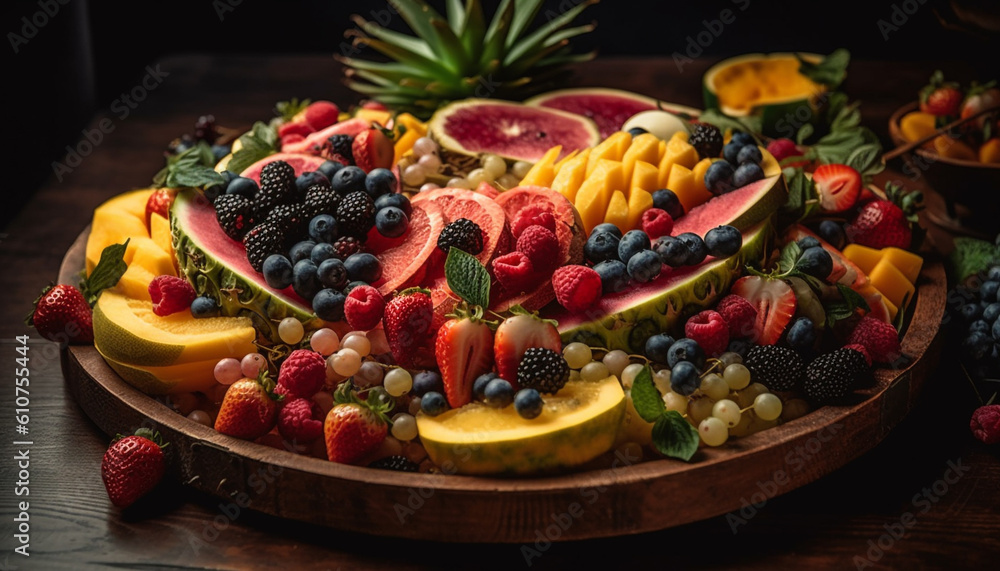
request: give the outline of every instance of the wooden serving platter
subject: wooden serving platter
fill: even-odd
[[[666,459],[640,462],[621,454],[600,459],[595,469],[562,475],[530,478],[491,478],[391,472],[328,462],[229,437],[187,419],[127,384],[105,363],[93,346],[71,346],[61,354],[63,370],[69,389],[84,412],[107,434],[128,433],[143,425],[157,429],[169,443],[169,475],[189,486],[218,496],[221,501],[285,518],[369,534],[451,542],[539,543],[629,534],[662,529],[729,513],[738,519],[740,508],[790,491],[826,475],[875,447],[910,411],[927,376],[933,371],[939,356],[938,330],[945,307],[947,284],[942,264],[926,263],[918,282],[914,310],[901,345],[910,362],[898,370],[877,369],[873,386],[856,394],[856,402],[847,406],[826,406],[798,419],[747,437],[732,440],[719,449],[701,449],[689,463]],[[60,273],[60,282],[73,284],[83,265],[86,230],[66,254]]]

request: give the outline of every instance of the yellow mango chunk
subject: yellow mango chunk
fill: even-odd
[[[923,258],[917,254],[895,247],[888,247],[881,250],[882,258],[890,262],[894,266],[905,276],[910,283],[916,282],[923,264]]]
[[[687,143],[689,139],[689,134],[685,131],[678,131],[673,133],[669,142],[668,143],[668,148],[670,144],[675,142],[680,143],[680,142]]]
[[[615,190],[621,190],[624,186],[621,162],[602,159],[597,162],[592,174],[588,176],[579,189],[575,204],[583,222],[587,233],[603,221],[612,195]]]
[[[132,265],[130,264],[113,290],[130,299],[143,300],[150,300],[150,296],[148,292],[148,287],[150,283],[156,276],[150,271],[139,265]]]
[[[701,195],[697,200],[701,200],[701,202],[706,202],[713,196],[704,183],[705,174],[713,161],[707,158],[698,162],[692,170],[693,181],[697,189]]]
[[[553,169],[555,174],[558,175],[558,173],[561,169],[566,163],[574,158],[579,152],[578,150],[574,150],[563,158],[559,160],[554,164]]]
[[[561,193],[571,202],[575,202],[577,193],[585,178],[590,149],[586,149],[574,156],[560,167],[551,184],[551,188]]]
[[[652,194],[643,188],[633,187],[630,194],[628,204],[629,213],[626,223],[627,227],[622,230],[636,229],[640,228],[642,213],[653,206],[653,201]]]
[[[658,144],[657,155],[657,159],[654,164],[658,164],[663,158],[666,152],[667,145],[666,141],[660,140]]]
[[[92,272],[97,263],[104,248],[113,244],[120,244],[130,237],[148,237],[148,232],[143,219],[121,209],[100,207],[94,213],[85,252],[87,273]],[[127,250],[126,256],[131,256],[135,248],[130,244],[130,251]],[[131,258],[127,257],[125,261],[129,262]]]
[[[935,138],[933,141],[934,150],[942,157],[953,159],[971,161],[978,161],[978,156],[976,152],[964,142],[947,136],[942,135]]]
[[[869,274],[871,284],[883,294],[887,300],[897,307],[905,309],[906,304],[912,299],[915,289],[914,285],[908,280],[906,276],[887,259],[881,259]]]
[[[680,164],[674,164],[671,169],[669,178],[666,187],[674,192],[683,206],[686,212],[708,200],[696,184],[692,175],[692,171]]]
[[[685,134],[685,140],[675,136],[667,145],[666,155],[672,158],[673,164],[680,164],[689,169],[693,168],[699,160],[698,154],[694,147],[687,142]]]
[[[1000,138],[994,138],[985,142],[980,148],[978,153],[980,162],[987,164],[1000,164]]]
[[[632,181],[633,173],[635,168],[636,162],[641,161],[651,164],[657,162],[660,140],[653,135],[646,133],[635,137],[622,158],[623,168],[623,175],[629,189],[633,186]]]
[[[631,196],[631,192],[635,189],[641,189],[650,192],[660,189],[658,167],[654,164],[643,161],[637,161],[634,166],[634,170],[629,184],[630,188],[629,199]]]
[[[762,160],[760,165],[765,177],[777,176],[777,175],[781,174],[782,169],[779,163],[775,157],[763,147],[758,146],[762,153]]]
[[[165,218],[156,214],[152,214],[150,222],[150,235],[154,243],[170,257],[175,273],[177,269],[177,265],[173,247],[169,221]]]
[[[924,112],[915,111],[907,114],[900,121],[900,131],[906,141],[913,142],[929,135],[936,131],[935,122],[935,116]]]
[[[376,122],[382,125],[387,125],[392,118],[392,113],[388,111],[384,111],[375,109],[369,109],[361,108],[356,111],[355,116],[366,119],[372,122]]]
[[[857,244],[848,244],[843,251],[844,256],[851,261],[865,273],[869,275],[882,258],[882,251]]]
[[[134,249],[134,253],[128,265],[135,265],[140,266],[151,272],[154,276],[163,275],[177,275],[174,266],[173,257],[162,249],[159,245],[150,238],[138,237],[133,237],[129,244],[128,249]]]
[[[549,149],[541,159],[533,166],[522,180],[520,185],[525,186],[535,186],[548,187],[552,184],[554,177],[554,164],[563,148],[558,145]]]
[[[587,168],[587,177],[596,169],[598,160],[606,160],[621,161],[627,149],[631,143],[632,137],[626,132],[616,132],[592,149],[589,158]]]
[[[605,223],[611,223],[615,225],[624,232],[628,230],[629,206],[626,198],[621,190],[615,190],[613,193],[608,205],[604,220]]]

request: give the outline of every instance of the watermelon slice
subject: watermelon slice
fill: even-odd
[[[769,216],[788,200],[783,175],[779,174],[755,182],[714,198],[696,207],[677,220],[673,228],[672,235],[676,236],[682,233],[691,232],[703,237],[708,230],[720,225],[731,225],[743,231],[755,225]]]
[[[267,164],[280,160],[287,162],[295,171],[296,175],[316,170],[325,162],[324,158],[312,155],[300,153],[277,153],[264,158],[254,163],[245,169],[240,175],[244,177],[249,178],[260,184],[260,174],[262,170]]]
[[[633,116],[643,111],[662,109],[678,114],[697,116],[700,112],[695,109],[669,103],[660,102],[653,98],[623,90],[603,88],[574,88],[549,92],[534,97],[525,102],[526,105],[536,106],[560,110],[587,117],[597,124],[601,138],[605,139],[615,132],[621,130],[626,121]]]
[[[341,134],[349,135],[353,137],[370,127],[372,123],[369,120],[359,117],[337,123],[320,131],[309,134],[305,139],[294,143],[283,145],[281,151],[287,153],[304,153],[313,154],[330,136]]]

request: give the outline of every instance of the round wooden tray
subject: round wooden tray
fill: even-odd
[[[607,459],[599,469],[549,477],[508,479],[391,472],[328,462],[229,437],[187,419],[127,384],[107,364],[92,346],[72,346],[63,352],[62,365],[69,389],[84,412],[108,435],[130,432],[142,425],[154,427],[169,443],[169,472],[179,481],[244,508],[339,529],[388,536],[452,542],[533,543],[546,540],[573,540],[653,531],[717,516],[792,490],[820,478],[873,448],[906,416],[939,355],[938,330],[945,306],[947,280],[941,263],[931,263],[921,272],[913,315],[901,346],[911,362],[900,370],[876,369],[874,386],[858,394],[855,405],[823,407],[799,419],[750,436],[733,440],[718,449],[701,449],[689,463],[666,459],[636,463],[625,456]],[[86,231],[65,255],[59,282],[74,283],[82,267]]]

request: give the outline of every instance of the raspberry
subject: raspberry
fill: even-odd
[[[558,302],[569,311],[574,312],[582,311],[590,307],[600,300],[603,292],[602,282],[599,274],[593,269],[587,266],[579,265],[567,265],[556,269],[552,276],[552,284]]]
[[[847,344],[860,344],[866,348],[873,361],[881,363],[892,363],[901,357],[901,347],[897,331],[892,325],[879,320],[867,314],[859,322],[848,338]]]
[[[546,275],[557,267],[561,260],[559,243],[555,233],[539,225],[533,225],[523,230],[516,243],[516,251],[521,252],[527,255],[536,271],[541,274]]]
[[[736,295],[728,295],[720,301],[716,308],[718,312],[729,326],[729,333],[732,338],[747,338],[753,335],[755,322],[758,314],[757,310],[748,300]]]
[[[772,140],[767,146],[767,150],[779,161],[789,157],[799,156],[801,153],[794,141],[786,138]]]
[[[995,404],[981,407],[974,412],[970,421],[970,428],[977,439],[987,444],[993,444],[1000,443],[1000,405]]]
[[[344,313],[349,326],[354,330],[366,331],[374,328],[382,319],[385,307],[385,300],[375,287],[368,285],[354,287],[348,295],[344,303]]]
[[[289,394],[295,397],[309,398],[316,394],[326,381],[326,361],[320,354],[314,351],[303,349],[297,349],[290,354],[280,366],[277,384],[283,386]]]
[[[555,233],[555,218],[550,211],[536,205],[529,205],[519,210],[516,216],[511,229],[513,236],[517,239],[529,226],[538,225],[543,227]]]
[[[650,240],[654,240],[659,237],[669,235],[673,228],[674,223],[673,219],[665,210],[654,208],[648,208],[642,215],[641,222],[642,230],[649,236]]]
[[[495,276],[506,292],[511,293],[525,292],[535,283],[535,274],[533,265],[527,255],[521,252],[510,252],[494,259],[492,263]]]
[[[304,112],[304,117],[305,121],[314,131],[318,131],[337,123],[339,117],[340,111],[337,105],[328,101],[316,101],[309,105]]]
[[[705,310],[689,318],[685,325],[685,336],[697,342],[709,356],[716,356],[726,351],[729,343],[729,327],[724,319],[718,312],[711,310]]]
[[[168,275],[161,275],[153,279],[148,287],[148,291],[153,305],[153,310],[155,314],[162,317],[188,309],[197,295],[192,285],[182,278]]]
[[[322,409],[318,404],[308,398],[296,398],[283,405],[278,415],[277,426],[279,432],[284,439],[296,443],[307,443],[315,440],[323,434]]]
[[[867,349],[863,345],[859,344],[849,344],[851,345],[846,345],[842,348],[851,349],[860,352],[864,357],[866,362],[869,367],[872,365],[872,359],[870,354]]]

